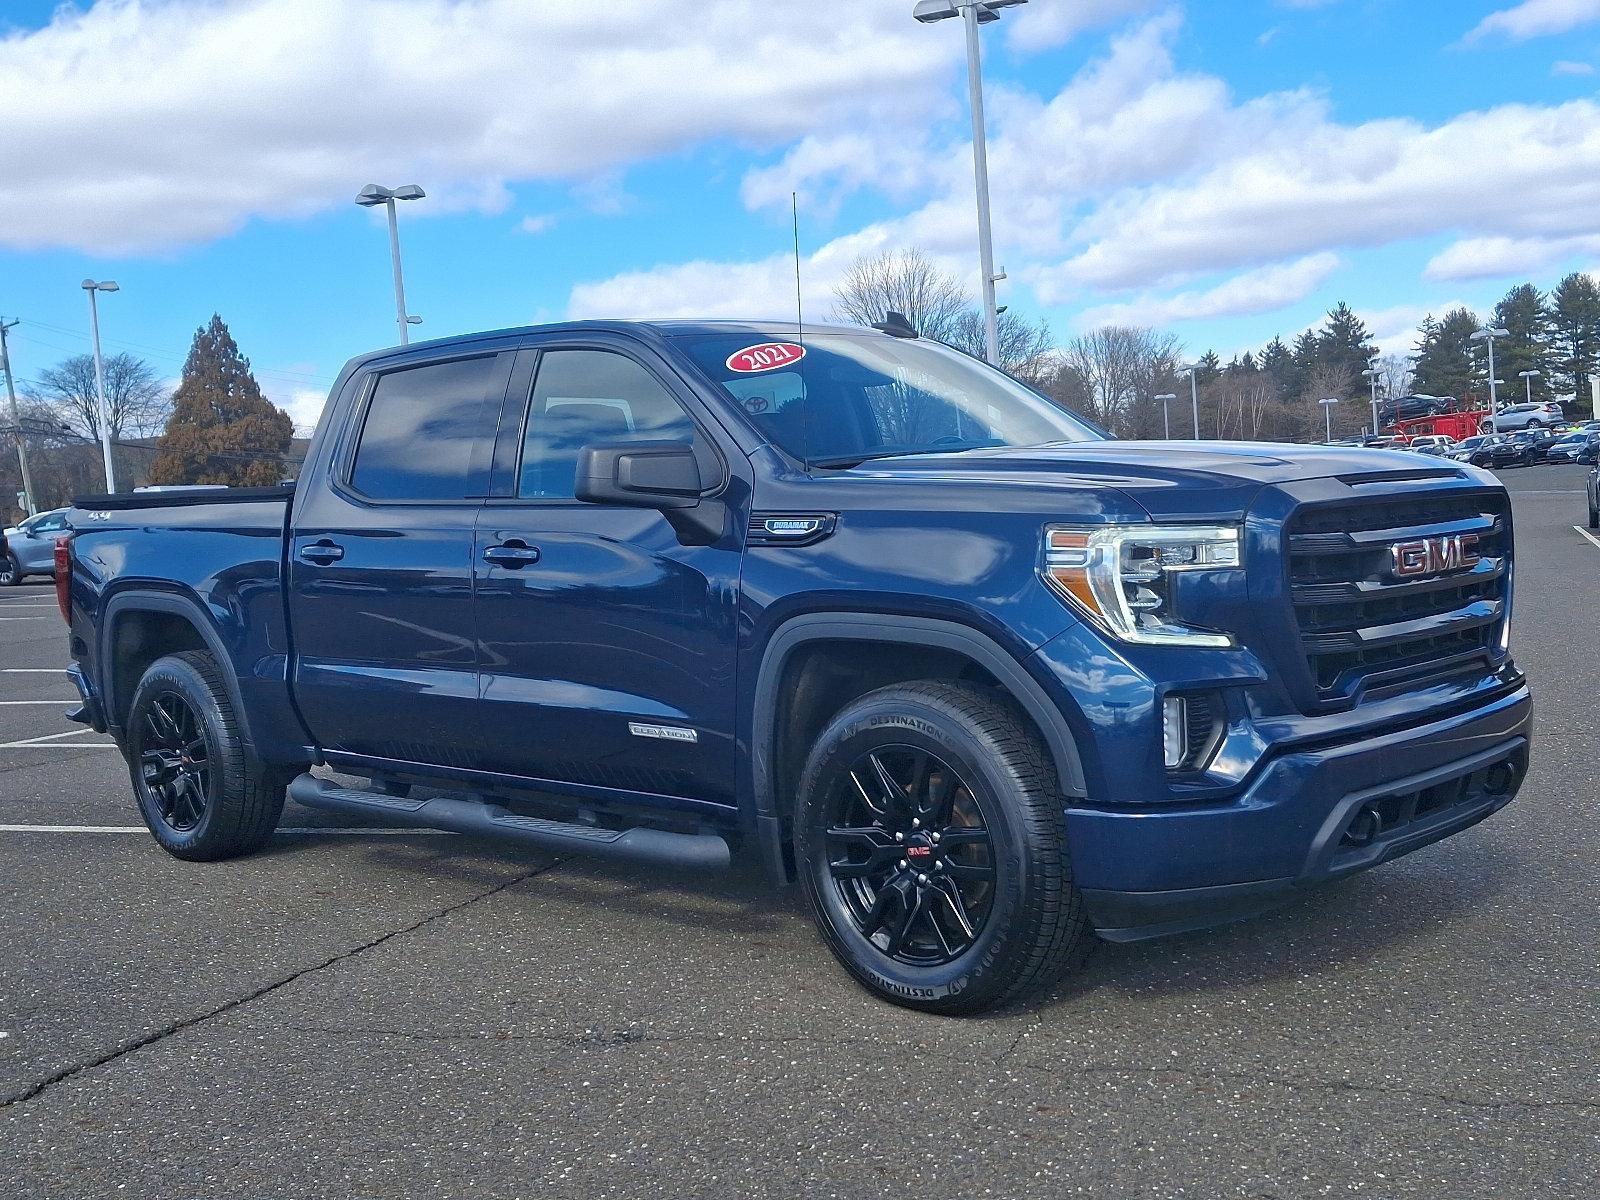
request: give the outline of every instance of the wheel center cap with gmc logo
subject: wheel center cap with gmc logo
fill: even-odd
[[[909,864],[913,867],[926,867],[932,864],[935,854],[934,847],[926,834],[919,833],[912,836],[907,842],[904,848],[904,854]]]

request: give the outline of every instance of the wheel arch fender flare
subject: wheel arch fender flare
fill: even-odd
[[[180,618],[194,630],[216,662],[225,682],[235,714],[250,745],[255,743],[250,712],[243,699],[233,660],[216,625],[199,600],[176,592],[138,588],[118,591],[105,600],[96,629],[96,655],[100,677],[98,682],[105,705],[108,724],[115,730],[121,730],[126,714],[116,710],[117,666],[113,652],[118,624],[129,616],[141,613],[158,613]],[[132,680],[128,694],[138,683]]]
[[[780,689],[786,665],[795,652],[808,643],[823,641],[870,641],[942,648],[964,655],[993,675],[1040,730],[1064,793],[1079,797],[1087,794],[1081,755],[1067,720],[1042,687],[1013,654],[988,635],[968,625],[943,619],[870,613],[801,614],[785,622],[770,636],[762,653],[754,687],[750,741],[752,801],[757,837],[767,869],[782,880],[790,876],[783,851],[783,824],[778,805],[776,776]]]

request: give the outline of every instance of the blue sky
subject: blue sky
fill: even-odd
[[[913,24],[908,1],[607,0],[605,6],[523,0],[122,0],[90,6],[9,0],[0,50],[0,315],[21,318],[12,353],[21,379],[88,345],[83,277],[116,278],[123,290],[101,302],[106,347],[132,350],[175,377],[193,331],[215,309],[228,320],[269,394],[307,424],[346,357],[395,340],[386,237],[379,219],[350,202],[363,183],[422,183],[430,197],[401,209],[408,298],[426,336],[578,316],[781,315],[793,310],[787,198],[799,191],[809,315],[825,316],[832,283],[858,253],[915,244],[967,280],[977,273],[960,28]],[[1600,0],[1232,0],[1035,0],[984,29],[1002,301],[1045,317],[1059,342],[1108,320],[1170,328],[1190,347],[1229,353],[1304,329],[1341,298],[1363,313],[1386,348],[1404,348],[1420,316],[1461,301],[1485,309],[1512,284],[1600,266]]]

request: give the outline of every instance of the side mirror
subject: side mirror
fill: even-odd
[[[702,485],[698,463],[690,443],[675,441],[597,443],[582,447],[577,462],[574,489],[575,498],[583,502],[663,509],[692,507],[699,502]]]
[[[710,545],[722,537],[726,523],[726,506],[717,500],[702,500],[704,485],[694,448],[687,441],[638,441],[589,444],[580,450],[575,471],[574,496],[579,501],[596,504],[655,509],[662,513],[685,545]]]

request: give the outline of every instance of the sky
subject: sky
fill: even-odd
[[[362,185],[420,183],[428,197],[400,206],[407,299],[425,337],[584,317],[790,317],[795,308],[790,199],[798,196],[805,315],[825,320],[835,284],[858,255],[915,245],[977,290],[977,249],[964,51],[960,23],[916,24],[907,0],[279,0],[0,0],[0,316],[21,321],[10,337],[19,380],[90,346],[83,278],[116,279],[121,290],[100,299],[104,349],[133,352],[175,379],[195,328],[220,311],[269,394],[307,428],[344,360],[397,340],[383,216],[352,203]],[[982,29],[1000,302],[1045,319],[1058,345],[1101,323],[1151,325],[1225,357],[1310,327],[1340,299],[1352,304],[1387,352],[1409,350],[1420,318],[1462,304],[1485,311],[1512,285],[1600,267],[1600,0],[1032,0]]]

